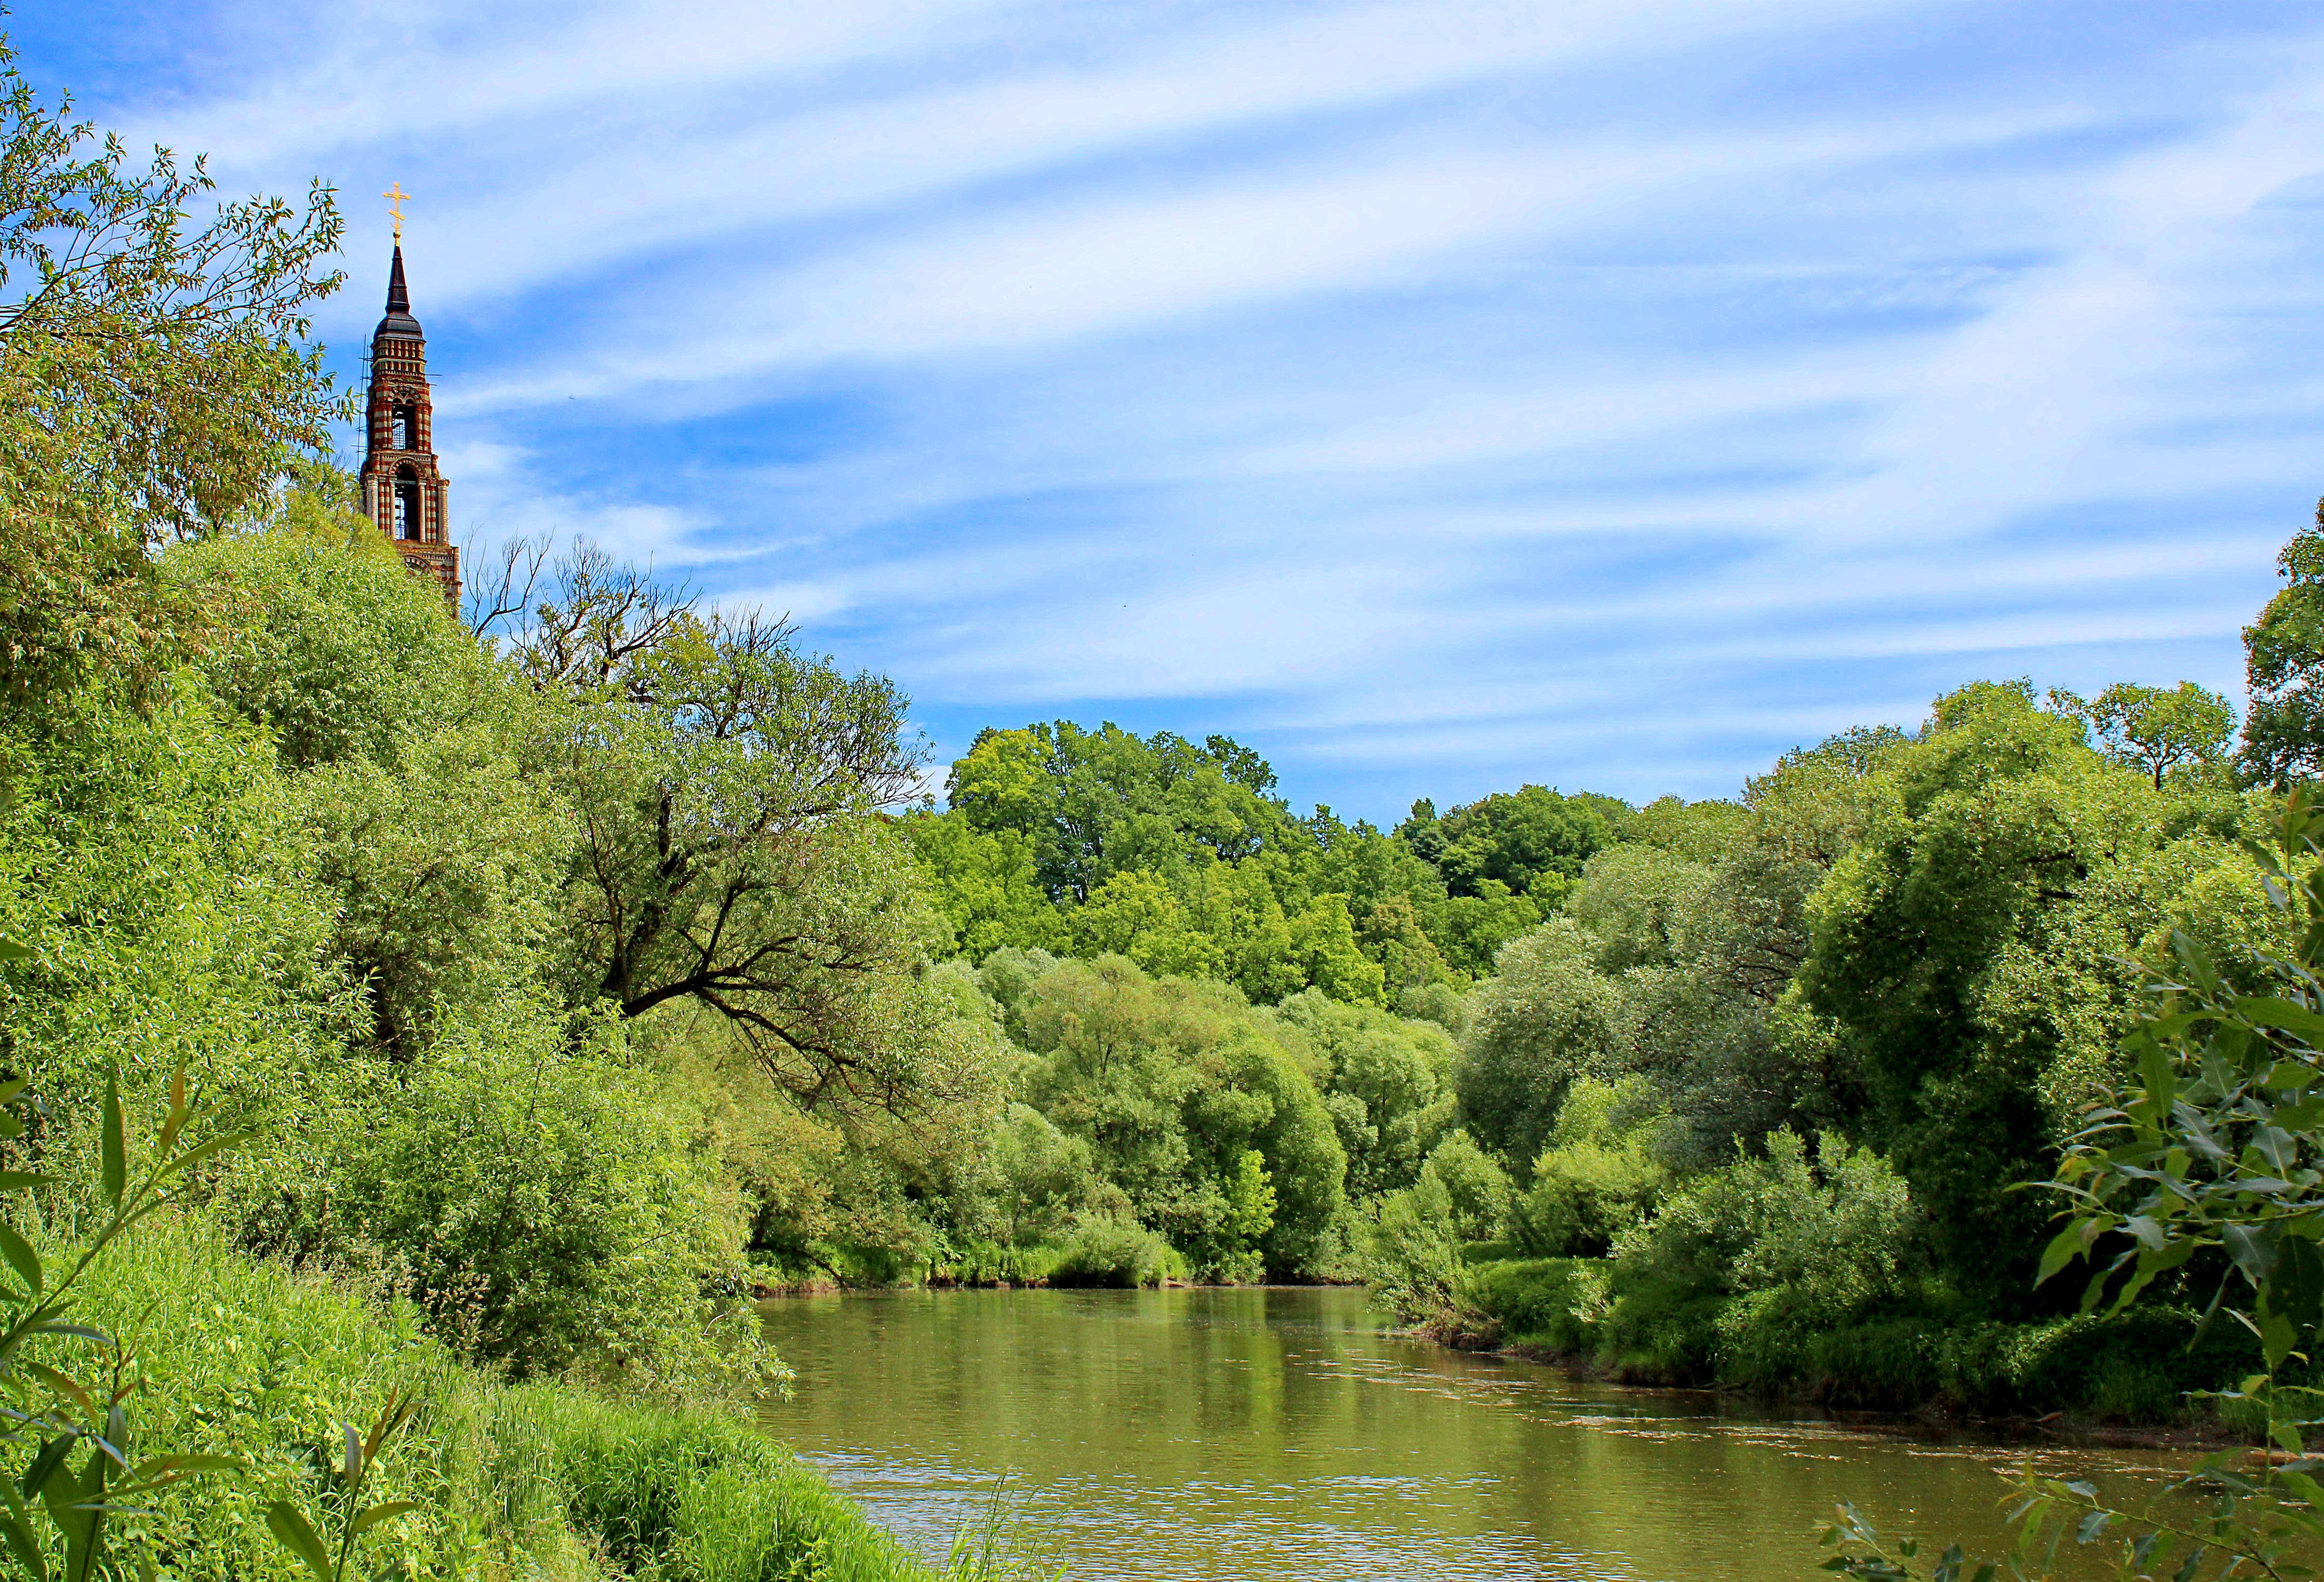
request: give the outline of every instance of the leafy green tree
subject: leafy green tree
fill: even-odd
[[[1030,1106],[1011,1103],[993,1143],[1003,1220],[1001,1229],[1007,1244],[1020,1246],[1063,1241],[1082,1218],[1092,1214],[1126,1216],[1130,1209],[1127,1199],[1102,1175],[1088,1141],[1064,1132]]]
[[[1768,774],[1749,780],[1744,799],[1751,817],[1737,840],[1720,855],[1711,883],[1692,915],[1695,944],[1710,975],[1722,986],[1772,1007],[1784,999],[1808,958],[1812,945],[1811,900],[1831,869],[1860,840],[1886,796],[1882,771],[1907,744],[1902,731],[1885,728],[1847,732],[1784,756]]]
[[[1286,808],[1265,794],[1274,778],[1263,761],[1226,737],[1213,737],[1202,748],[1164,731],[1144,740],[1109,722],[1093,731],[1063,721],[1020,730],[982,731],[947,777],[947,802],[980,831],[1014,830],[1036,841],[1040,880],[1053,898],[1083,901],[1115,874],[1141,869],[1172,875],[1180,865],[1207,857],[1230,862],[1296,842],[1299,831]]]
[[[1624,843],[1593,855],[1566,911],[1597,943],[1596,961],[1600,970],[1614,975],[1639,966],[1666,966],[1692,955],[1693,942],[1689,936],[1712,873],[1706,866],[1654,846]]]
[[[2182,767],[2216,764],[2224,760],[2235,731],[2235,710],[2228,699],[2187,680],[2169,689],[2119,683],[2107,686],[2096,699],[2086,701],[2063,689],[2052,689],[2049,700],[2053,710],[2080,719],[2089,725],[2098,747],[2115,760],[2148,772],[2157,791],[2163,788],[2167,773]]]
[[[1514,1199],[1514,1187],[1508,1173],[1462,1130],[1456,1129],[1444,1136],[1425,1160],[1421,1176],[1443,1182],[1453,1231],[1464,1241],[1486,1240],[1499,1236],[1503,1228]]]
[[[1654,1126],[1661,1118],[1651,1084],[1635,1076],[1616,1084],[1584,1077],[1571,1087],[1544,1150],[1533,1163],[1531,1186],[1511,1205],[1512,1237],[1535,1256],[1604,1256],[1620,1236],[1649,1217],[1667,1176],[1652,1150]]]
[[[561,808],[523,773],[509,745],[481,727],[439,731],[404,748],[392,766],[359,759],[321,766],[294,784],[316,877],[338,897],[331,954],[343,961],[370,1005],[374,1044],[392,1058],[412,1059],[447,1016],[457,1021],[493,1017],[504,996],[539,980],[558,924],[556,894],[570,855],[571,830]]]
[[[1478,881],[1474,894],[1445,897],[1424,909],[1425,930],[1452,970],[1466,974],[1481,975],[1494,971],[1501,950],[1542,924],[1547,915],[1532,897],[1514,893],[1499,879],[1487,878]]]
[[[186,600],[218,613],[225,628],[207,647],[199,666],[215,694],[244,718],[268,728],[284,767],[295,769],[354,759],[392,766],[403,744],[446,726],[483,721],[509,737],[521,729],[506,717],[522,689],[495,673],[432,589],[411,576],[382,533],[346,506],[351,482],[325,469],[312,469],[289,495],[270,530],[231,535],[178,549],[162,560],[162,572]]]
[[[2132,1013],[2136,975],[2124,963],[2166,919],[2187,885],[2227,859],[2220,843],[2201,832],[2177,835],[2174,802],[2085,745],[2081,723],[2034,708],[2029,685],[1978,684],[1941,698],[1922,738],[1891,759],[1869,826],[1813,898],[1814,952],[1802,976],[1809,1008],[1839,1023],[1868,1084],[1868,1136],[1895,1159],[1924,1209],[1944,1273],[1967,1290],[2004,1306],[2022,1301],[2027,1270],[1995,1251],[2030,1242],[2041,1210],[2009,1183],[2047,1174],[2056,1136],[2110,1070],[2112,1044]]]
[[[2242,755],[2246,772],[2255,778],[2279,784],[2316,777],[2324,768],[2324,501],[2319,501],[2317,524],[2293,536],[2278,556],[2279,571],[2288,581],[2244,634],[2250,705],[2245,722]]]
[[[1457,1053],[1449,1037],[1434,1025],[1408,1020],[1370,1007],[1345,1003],[1312,989],[1283,1000],[1275,1013],[1329,1063],[1324,1096],[1348,1161],[1346,1183],[1351,1196],[1364,1198],[1408,1186],[1452,1122],[1451,1077]]]
[[[2041,1475],[2032,1466],[2010,1476],[2016,1540],[2006,1561],[2012,1576],[2044,1578],[2089,1567],[2072,1550],[2105,1543],[2123,1576],[2310,1577],[2324,1549],[2324,1491],[2308,1440],[2314,1427],[2316,1388],[2286,1374],[2310,1356],[2324,1320],[2324,1257],[2319,1256],[2319,1075],[2324,1075],[2324,821],[2305,786],[2282,806],[2271,847],[2256,849],[2283,951],[2237,948],[2231,962],[2179,934],[2149,963],[2153,1000],[2126,1032],[2124,1078],[2091,1107],[2049,1184],[2063,1201],[2065,1223],[2043,1251],[2038,1274],[2046,1282],[2087,1261],[2082,1309],[2120,1314],[2144,1293],[2193,1284],[2258,1338],[2262,1367],[2212,1397],[2262,1430],[2261,1447],[2219,1450],[2159,1485],[2138,1510],[2113,1503],[2093,1481]],[[1956,1543],[1925,1568],[1916,1542],[1889,1543],[1854,1504],[1843,1503],[1824,1542],[1837,1549],[1823,1568],[1869,1582],[1959,1577],[1969,1564]],[[2000,1575],[1989,1562],[1973,1575]]]
[[[1357,938],[1364,954],[1381,967],[1383,990],[1391,1003],[1401,1007],[1406,995],[1434,987],[1449,987],[1452,969],[1423,924],[1419,910],[1407,895],[1393,894],[1384,897],[1362,915],[1357,925]]]
[[[1115,874],[1100,885],[1071,915],[1076,953],[1091,957],[1111,953],[1126,956],[1148,971],[1167,975],[1223,978],[1227,952],[1219,940],[1197,927],[1167,880],[1148,869],[1131,869]]]
[[[1527,1163],[1542,1150],[1572,1082],[1586,1075],[1611,1081],[1628,1070],[1634,1035],[1631,1009],[1619,986],[1595,969],[1593,941],[1569,919],[1558,918],[1514,942],[1500,953],[1499,972],[1475,989],[1457,1084],[1462,1121],[1480,1143],[1508,1159]]]
[[[306,336],[308,309],[341,281],[325,264],[338,244],[341,225],[327,189],[314,187],[303,209],[263,197],[224,206],[206,225],[189,223],[189,207],[214,185],[198,160],[187,170],[161,150],[141,170],[118,142],[44,104],[0,41],[0,691],[37,722],[41,698],[94,679],[141,689],[161,675],[173,638],[200,615],[167,597],[148,552],[161,538],[208,531],[257,510],[295,457],[327,446],[329,423],[344,413]]]
[[[195,677],[158,696],[146,714],[112,705],[92,690],[56,702],[71,712],[71,729],[42,732],[38,748],[0,737],[14,797],[0,816],[0,916],[25,953],[0,964],[0,1015],[8,1061],[42,1072],[44,1096],[65,1115],[94,1115],[106,1070],[125,1073],[133,1103],[146,1104],[148,1074],[186,1066],[215,1097],[261,1114],[306,1104],[339,1034],[360,1010],[329,953],[333,898],[311,878],[291,800],[263,737],[217,705]],[[61,1125],[42,1136],[54,1166],[86,1141]]]
[[[752,616],[699,615],[586,554],[565,564],[555,597],[512,648],[516,663],[554,701],[540,751],[547,782],[573,811],[578,838],[565,892],[575,1002],[606,998],[627,1018],[688,1001],[726,1018],[777,1085],[807,1108],[901,1111],[942,1096],[966,1096],[982,1081],[916,974],[930,932],[908,848],[878,815],[908,793],[918,760],[902,733],[903,700],[883,677],[843,674],[795,647],[789,630]]]
[[[1028,1046],[1044,1058],[1026,1083],[1027,1097],[1060,1128],[1088,1142],[1104,1175],[1125,1192],[1139,1220],[1166,1235],[1198,1271],[1230,1279],[1309,1269],[1345,1212],[1346,1159],[1331,1114],[1307,1067],[1272,1019],[1253,1010],[1228,986],[1180,979],[1155,980],[1124,958],[1108,956],[1090,962],[1065,962],[1033,981],[1019,1007]]]
[[[715,1371],[720,1358],[703,1333],[702,1283],[732,1258],[700,1205],[710,1186],[670,1111],[659,1104],[646,1073],[622,1062],[617,1043],[570,1047],[549,1007],[510,1005],[502,1035],[442,1040],[414,1069],[398,1103],[342,1139],[334,1214],[342,1227],[383,1249],[392,1270],[449,1335],[477,1355],[504,1362],[520,1375],[581,1366],[620,1375],[682,1382]]]
[[[909,813],[899,822],[925,875],[930,903],[954,930],[954,949],[979,962],[1002,948],[1063,950],[1070,948],[1072,923],[1067,912],[1051,901],[1038,881],[1034,838],[1013,828],[979,829],[959,814],[922,811]]]
[[[1746,838],[1751,814],[1747,804],[1719,800],[1689,803],[1675,796],[1666,796],[1632,812],[1618,806],[1609,814],[1609,823],[1620,843],[1655,848],[1686,860],[1701,863],[1713,862]]]
[[[1561,902],[1591,856],[1613,842],[1614,836],[1600,798],[1569,797],[1540,786],[1528,786],[1513,794],[1497,794],[1437,816],[1432,804],[1418,803],[1397,833],[1411,850],[1437,869],[1454,896],[1480,896],[1484,881],[1496,881],[1551,908]]]

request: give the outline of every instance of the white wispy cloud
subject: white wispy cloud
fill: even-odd
[[[2256,3],[2136,12],[2072,0],[2044,20],[2087,49],[2029,60],[2009,9],[1965,0],[1380,0],[1341,5],[918,0],[377,5],[297,12],[279,0],[215,0],[206,17],[242,41],[228,77],[155,76],[102,110],[133,134],[208,150],[230,189],[328,175],[359,196],[399,179],[420,192],[410,244],[458,510],[473,536],[586,531],[741,602],[792,612],[813,641],[897,673],[945,745],[989,719],[1118,710],[1194,734],[1227,725],[1273,749],[1291,788],[1391,816],[1413,796],[1522,777],[1639,794],[1720,791],[1808,733],[1919,714],[1933,690],[2000,670],[2087,687],[2120,676],[2235,685],[2237,627],[2270,590],[2269,556],[2313,499],[2324,303],[2310,264],[2324,217],[2324,32]],[[352,348],[367,330],[384,227],[368,198],[354,200],[357,290],[327,327]]]

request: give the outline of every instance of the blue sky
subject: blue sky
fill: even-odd
[[[2238,630],[2274,587],[2272,556],[2323,493],[2324,11],[2295,4],[1388,0],[1265,5],[948,0],[611,0],[594,5],[25,0],[8,23],[30,74],[134,139],[206,151],[229,192],[336,182],[350,213],[349,286],[318,327],[351,373],[384,288],[389,181],[410,189],[406,257],[429,346],[456,537],[582,531],[729,601],[790,611],[816,646],[899,677],[942,759],[984,724],[1059,717],[1240,738],[1269,756],[1291,797],[1382,821],[1530,781],[1628,796],[1729,795],[1781,750],[1856,723],[1917,722],[1932,694],[1971,678],[2029,675],[2041,685],[2196,680],[2241,696]]]

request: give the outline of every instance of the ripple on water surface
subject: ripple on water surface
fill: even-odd
[[[1705,1394],[1631,1392],[1575,1381],[1545,1367],[1447,1351],[1381,1333],[1358,1291],[1270,1289],[1130,1292],[954,1292],[803,1298],[767,1304],[769,1332],[800,1376],[794,1400],[770,1405],[765,1421],[883,1522],[932,1557],[985,1507],[1001,1476],[1010,1475],[1027,1518],[1078,1577],[1313,1579],[1561,1577],[1649,1582],[1753,1582],[1814,1574],[1814,1531],[1840,1496],[1854,1498],[1886,1527],[1997,1548],[1997,1467],[2016,1465],[2023,1449],[1918,1442],[1784,1414],[1750,1415]],[[2145,1474],[2151,1457],[2046,1451],[2056,1469]]]

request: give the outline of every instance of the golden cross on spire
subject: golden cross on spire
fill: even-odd
[[[395,244],[400,246],[401,223],[403,217],[401,205],[412,196],[401,189],[399,181],[381,195],[390,200]]]

